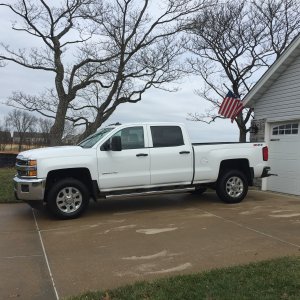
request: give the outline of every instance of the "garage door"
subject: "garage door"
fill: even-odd
[[[273,176],[267,179],[267,189],[273,191],[298,195],[300,195],[300,124],[299,126],[300,121],[294,121],[290,122],[271,124],[271,133],[269,145],[269,162],[272,169],[272,173],[278,174],[278,178]]]

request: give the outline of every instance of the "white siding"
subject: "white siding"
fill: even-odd
[[[298,56],[292,63],[267,90],[260,99],[258,99],[254,105],[255,115],[255,119],[270,118],[275,118],[292,119],[299,118],[300,114],[300,56]]]

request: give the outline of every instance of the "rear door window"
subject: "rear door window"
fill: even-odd
[[[150,126],[152,136],[153,146],[154,148],[161,147],[169,147],[180,146],[184,145],[184,142],[181,128],[178,126]]]

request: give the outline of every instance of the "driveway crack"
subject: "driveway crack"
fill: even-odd
[[[43,241],[41,233],[41,229],[40,231],[37,221],[36,216],[34,212],[34,209],[32,209],[32,213],[34,218],[35,223],[37,232],[38,232],[39,237],[43,252],[44,257],[49,274],[52,284],[56,298],[56,300],[59,300],[59,297],[54,280],[50,266],[46,252]]]

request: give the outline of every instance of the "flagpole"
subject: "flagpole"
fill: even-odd
[[[224,82],[223,84],[229,91],[232,90],[228,88]]]

